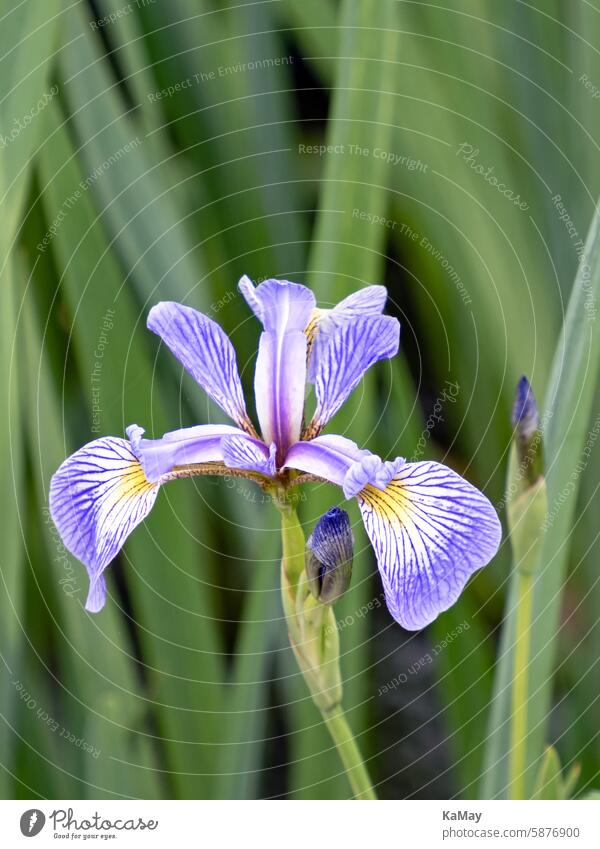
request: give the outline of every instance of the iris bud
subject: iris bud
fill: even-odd
[[[537,404],[527,378],[522,377],[517,387],[512,419],[515,430],[513,448],[509,465],[507,485],[507,521],[514,561],[520,573],[531,576],[539,567],[547,512],[547,489],[544,474],[543,444]]]
[[[348,587],[351,579],[354,543],[353,536],[348,515],[344,510],[334,507],[322,516],[306,543],[305,562],[305,569],[310,590],[315,599],[323,604],[332,604],[341,597]]]
[[[528,379],[523,375],[517,386],[512,415],[512,423],[515,430],[515,444],[518,462],[523,474],[529,485],[534,485],[543,474],[542,432],[540,427],[538,407]]]

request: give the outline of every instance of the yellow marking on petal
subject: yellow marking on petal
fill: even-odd
[[[134,498],[144,494],[156,488],[159,483],[152,483],[147,480],[142,467],[138,461],[132,461],[122,470],[118,483],[115,488],[115,496],[117,500],[124,499]]]
[[[329,310],[315,307],[312,312],[308,323],[304,331],[308,341],[308,349],[309,353],[320,322],[325,314],[331,311]]]
[[[370,507],[381,515],[392,524],[398,523],[404,526],[414,523],[412,512],[413,501],[411,497],[410,488],[400,480],[393,480],[388,485],[385,490],[381,490],[369,484],[357,495]]]
[[[108,518],[115,515],[124,521],[130,509],[126,504],[134,505],[137,499],[143,499],[151,492],[159,487],[159,483],[152,483],[147,480],[141,465],[138,460],[132,460],[121,467],[109,471],[109,485],[100,500],[97,518],[98,522],[96,533],[96,545],[103,546],[113,533],[113,522]]]

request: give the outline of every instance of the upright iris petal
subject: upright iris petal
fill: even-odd
[[[300,438],[304,404],[307,351],[307,339],[304,332],[315,305],[315,298],[310,290],[299,284],[271,279],[263,282],[255,289],[247,276],[240,279],[239,288],[250,306],[261,321],[264,329],[260,339],[255,376],[255,389],[257,413],[264,441],[268,444],[274,442],[277,447],[277,457],[280,462],[290,446]]]
[[[241,428],[250,433],[255,432],[247,414],[235,351],[231,342],[219,325],[203,314],[189,307],[173,302],[162,302],[151,308],[146,325],[160,337],[204,390]]]
[[[360,316],[370,316],[382,314],[387,298],[387,291],[384,286],[375,284],[365,287],[349,295],[332,308],[315,308],[305,331],[308,338],[310,348],[318,332],[330,317],[339,322],[346,320],[352,320]],[[308,378],[312,383],[314,379],[309,356],[309,374]]]
[[[347,318],[381,314],[385,306],[387,299],[387,289],[382,285],[374,284],[362,288],[357,291],[350,294],[336,305],[332,310],[335,315]]]
[[[377,315],[358,318],[338,324],[333,317],[327,320],[316,335],[311,354],[311,359],[317,403],[313,418],[306,432],[305,438],[317,434],[339,409],[358,384],[368,369],[377,361],[394,356],[398,352],[400,327],[399,322],[393,317]]]

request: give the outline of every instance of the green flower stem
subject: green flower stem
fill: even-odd
[[[355,798],[372,800],[377,798],[366,768],[341,706],[342,690],[339,659],[339,638],[331,605],[322,605],[313,598],[308,589],[308,584],[304,570],[305,556],[305,540],[303,531],[292,503],[285,495],[278,502],[281,518],[283,557],[281,570],[282,598],[290,642],[301,671],[313,698],[331,735],[347,775]]]
[[[533,577],[530,573],[518,571],[516,625],[512,692],[511,731],[510,764],[509,772],[510,786],[510,798],[518,800],[526,798],[527,738],[528,678],[530,651],[531,620],[533,604]]]
[[[329,730],[349,779],[355,798],[366,800],[373,800],[377,798],[373,788],[366,768],[341,706],[337,705],[330,713],[323,713],[323,718]]]

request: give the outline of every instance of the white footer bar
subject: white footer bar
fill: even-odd
[[[597,849],[600,845],[600,801],[546,802],[500,802],[386,801],[369,803],[318,801],[312,802],[266,801],[54,801],[0,801],[0,847],[14,846],[109,845],[128,847],[230,847],[259,846],[263,849],[312,849],[317,846],[374,848],[377,844],[405,849],[412,847],[510,847],[549,846]]]

